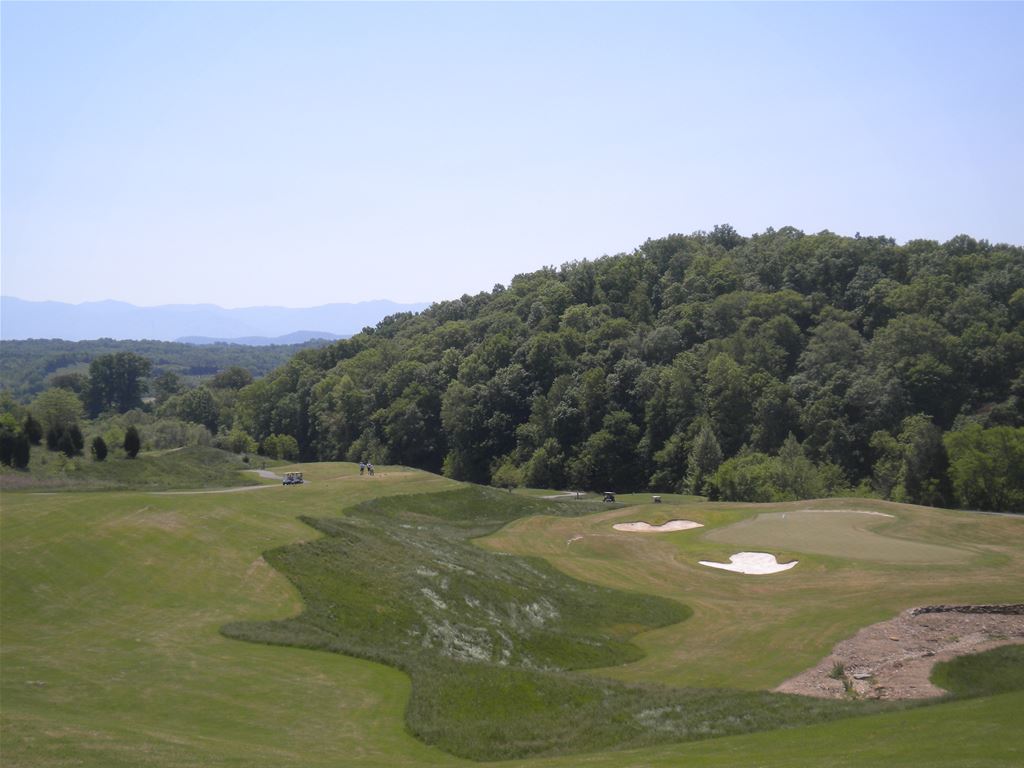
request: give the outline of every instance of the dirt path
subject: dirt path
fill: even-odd
[[[946,692],[930,683],[929,677],[934,663],[1010,644],[1024,644],[1024,604],[993,606],[932,606],[906,610],[893,619],[864,628],[852,637],[837,644],[830,655],[816,666],[778,686],[775,691],[827,698],[842,698],[852,694],[862,698],[887,699],[917,699],[941,696]]]
[[[195,495],[236,493],[253,491],[278,487],[275,485],[252,485],[250,486],[241,486],[219,489],[197,490],[169,491],[155,491],[149,492],[153,495],[171,496],[176,495]]]
[[[152,495],[189,495],[218,494],[244,492],[276,487],[275,485],[264,484],[260,485],[241,486],[218,489],[186,490],[180,491],[154,491]],[[255,473],[262,478],[267,479],[281,480],[282,477],[269,470],[259,469],[251,469],[246,471]]]
[[[269,470],[261,469],[254,469],[250,470],[247,470],[255,473],[261,477],[266,479],[283,480],[282,476],[279,475]]]

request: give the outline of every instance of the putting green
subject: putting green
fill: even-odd
[[[706,540],[757,549],[772,548],[853,559],[900,564],[953,564],[966,562],[973,554],[968,550],[888,536],[876,529],[892,527],[895,517],[873,512],[850,510],[796,510],[783,512],[765,512],[707,534]]]
[[[916,605],[1018,601],[1024,577],[1024,519],[975,514],[856,499],[837,499],[814,503],[814,507],[838,510],[819,514],[823,541],[863,531],[856,539],[870,555],[883,543],[893,550],[932,557],[930,562],[885,561],[853,558],[851,544],[839,549],[841,556],[813,552],[823,543],[762,539],[740,544],[715,540],[717,532],[745,529],[738,524],[772,513],[807,514],[808,502],[771,505],[704,503],[627,507],[580,518],[525,518],[478,542],[479,546],[515,554],[541,556],[571,576],[613,588],[671,597],[694,609],[689,620],[640,635],[635,641],[647,654],[641,661],[593,673],[626,681],[648,681],[672,685],[769,689],[819,662],[836,643],[861,629]],[[800,560],[798,567],[767,578],[730,573],[698,565],[699,560],[725,561],[740,550],[771,552],[782,562]],[[613,531],[612,524],[640,519],[656,523],[678,518],[703,523],[705,528],[651,536]],[[854,509],[882,514],[848,513]]]

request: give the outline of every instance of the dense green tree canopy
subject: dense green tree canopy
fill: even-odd
[[[144,380],[148,375],[152,366],[151,361],[132,352],[119,352],[95,358],[89,366],[89,396],[88,404],[91,415],[95,416],[107,410],[122,413],[141,406],[146,386]]]
[[[56,339],[30,339],[26,340],[0,340],[0,389],[9,391],[17,398],[26,401],[48,387],[59,387],[72,390],[85,400],[88,396],[90,363],[98,358],[119,353],[132,353],[152,362],[150,390],[161,401],[183,389],[212,379],[220,373],[226,373],[220,381],[229,386],[246,384],[244,373],[232,370],[237,367],[258,378],[283,364],[299,350],[322,347],[327,341],[315,340],[302,344],[256,346],[222,343],[200,345],[174,342],[104,339],[73,342]],[[163,379],[165,374],[172,374],[171,378]]]
[[[186,427],[223,446],[292,458],[408,464],[474,482],[601,490],[691,490],[736,499],[798,498],[852,489],[916,503],[1018,509],[1018,432],[1024,428],[1024,248],[959,237],[945,243],[802,233],[789,227],[744,238],[726,225],[711,231],[650,240],[631,253],[544,268],[480,294],[439,302],[420,314],[399,313],[347,340],[301,351],[264,377],[232,348],[207,365],[186,369],[161,346],[149,355],[113,345],[90,357],[89,376],[76,348],[55,352],[42,369],[18,351],[19,371],[34,371],[31,387],[52,374],[51,387],[32,401],[31,414],[56,441],[83,417],[83,398],[93,416],[140,408],[155,414],[162,427],[147,431],[147,444],[171,444]],[[6,396],[0,410],[15,419],[9,435],[30,434],[25,408]],[[120,445],[127,422],[106,437],[108,445]],[[142,399],[150,384],[156,403]]]
[[[1024,249],[958,237],[945,244],[919,239],[898,247],[890,238],[843,237],[827,232],[810,236],[789,227],[743,238],[728,226],[649,241],[633,252],[515,276],[509,286],[436,304],[419,315],[397,314],[355,337],[297,355],[289,363],[240,391],[234,410],[237,425],[257,440],[291,434],[305,459],[359,459],[410,464],[479,482],[521,477],[525,484],[623,490],[703,487],[717,470],[719,487],[749,488],[751,493],[786,498],[870,482],[881,494],[924,503],[964,502],[968,485],[951,483],[957,472],[942,437],[969,426],[1019,428],[1024,422]]]

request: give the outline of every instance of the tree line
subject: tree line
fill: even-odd
[[[960,236],[945,243],[918,239],[899,246],[891,238],[806,234],[788,227],[743,238],[727,225],[710,231],[649,240],[633,252],[517,275],[507,287],[436,304],[420,314],[398,314],[349,339],[304,353],[238,393],[234,425],[257,440],[272,434],[292,435],[304,459],[346,459],[410,465],[481,483],[620,490],[689,491],[723,499],[767,500],[856,492],[911,502],[1024,510],[1024,249]]]
[[[684,491],[726,500],[766,501],[854,493],[917,503],[1024,511],[1024,248],[959,236],[947,242],[817,234],[785,228],[743,237],[728,227],[647,241],[635,251],[516,275],[508,286],[435,304],[420,314],[397,314],[349,339],[299,353],[260,380],[241,372],[197,386],[175,379],[152,379],[153,400],[140,409],[135,394],[95,386],[92,369],[78,394],[92,417],[122,411],[165,424],[191,424],[224,448],[315,460],[361,460],[414,466],[479,483],[623,491]]]
[[[233,366],[244,368],[259,378],[283,364],[299,350],[319,347],[328,342],[316,339],[302,344],[251,346],[227,343],[195,344],[149,340],[125,340],[103,339],[73,342],[56,339],[29,339],[25,340],[0,340],[0,390],[5,390],[18,401],[25,402],[54,384],[54,379],[65,384],[78,380],[81,386],[92,360],[126,351],[145,358],[151,363],[150,383],[164,373],[172,373],[191,385],[202,383],[220,371]]]
[[[230,431],[234,400],[239,390],[255,381],[251,370],[238,366],[228,366],[196,386],[170,369],[152,377],[153,361],[128,351],[95,356],[85,372],[50,376],[49,386],[25,404],[18,402],[9,391],[0,392],[0,464],[19,469],[29,468],[32,446],[41,446],[71,458],[85,455],[87,442],[92,459],[104,462],[113,447],[122,450],[124,458],[134,458],[144,447],[160,449],[192,445],[212,445],[241,453],[262,452],[275,458],[297,458],[298,448],[293,437],[273,434],[258,445],[251,437]]]

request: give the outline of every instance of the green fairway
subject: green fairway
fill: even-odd
[[[838,641],[854,634],[859,628],[889,618],[905,608],[924,604],[1020,601],[1024,579],[1024,519],[972,514],[872,501],[846,499],[772,505],[694,503],[634,506],[577,519],[522,518],[479,543],[489,548],[518,554],[543,556],[568,575],[610,587],[671,597],[693,608],[694,616],[686,622],[647,632],[634,641],[648,654],[640,661],[595,673],[620,680],[767,690],[820,661]],[[698,566],[698,560],[726,561],[740,547],[713,540],[718,533],[765,513],[791,513],[806,509],[861,509],[895,515],[889,518],[858,514],[873,525],[881,524],[897,546],[918,544],[968,554],[968,563],[893,563],[818,554],[804,550],[801,539],[767,541],[753,537],[741,548],[772,552],[782,562],[801,561],[794,569],[770,576],[748,576]],[[706,527],[673,533],[642,534],[614,531],[613,523],[638,520],[660,524],[674,518],[700,522]],[[866,535],[885,541],[880,534],[843,526],[844,515],[834,515],[831,535],[848,535],[858,542]]]
[[[218,628],[232,619],[287,617],[302,608],[293,588],[261,559],[263,549],[316,535],[295,518],[303,511],[332,515],[342,504],[382,494],[436,491],[455,484],[424,473],[383,470],[387,480],[361,478],[351,465],[304,467],[309,485],[229,494],[161,495],[143,493],[3,494],[2,540],[3,758],[4,766],[89,765],[286,765],[335,764],[357,756],[368,764],[389,765],[402,758],[421,763],[451,760],[405,734],[402,717],[409,691],[409,679],[392,669],[335,655],[241,643],[221,637]]]
[[[379,496],[450,491],[461,485],[421,472],[383,466],[372,480],[349,464],[300,465],[309,483],[292,489],[277,485],[253,492],[174,495],[134,492],[38,494],[4,491],[0,513],[0,645],[0,732],[3,766],[398,766],[463,764],[459,760],[408,735],[403,718],[412,688],[408,677],[397,669],[332,653],[259,645],[224,638],[219,629],[230,622],[284,619],[304,610],[296,590],[261,558],[262,552],[321,536],[297,517],[333,518],[345,508]],[[637,681],[765,689],[818,660],[836,639],[910,605],[929,602],[991,602],[1020,600],[1024,521],[875,503],[863,507],[898,515],[884,534],[939,546],[954,542],[972,556],[962,565],[900,565],[779,550],[802,561],[793,572],[757,579],[700,568],[695,559],[728,556],[733,547],[701,538],[704,533],[751,517],[765,509],[741,505],[667,504],[607,510],[581,517],[529,517],[515,522],[481,542],[493,550],[539,554],[569,575],[600,585],[674,599],[694,609],[692,619],[641,634],[634,642],[648,655],[627,665],[584,673]],[[1023,693],[1012,693],[813,726],[625,752],[604,752],[511,763],[517,766],[818,766],[1013,766],[1021,764]],[[656,524],[676,517],[704,522],[709,528],[655,536],[618,533],[609,527],[615,521],[643,519]]]
[[[1024,692],[953,703],[902,712],[843,720],[835,723],[740,736],[655,749],[537,761],[502,764],[522,768],[672,768],[878,768],[1018,768],[1024,761]]]

